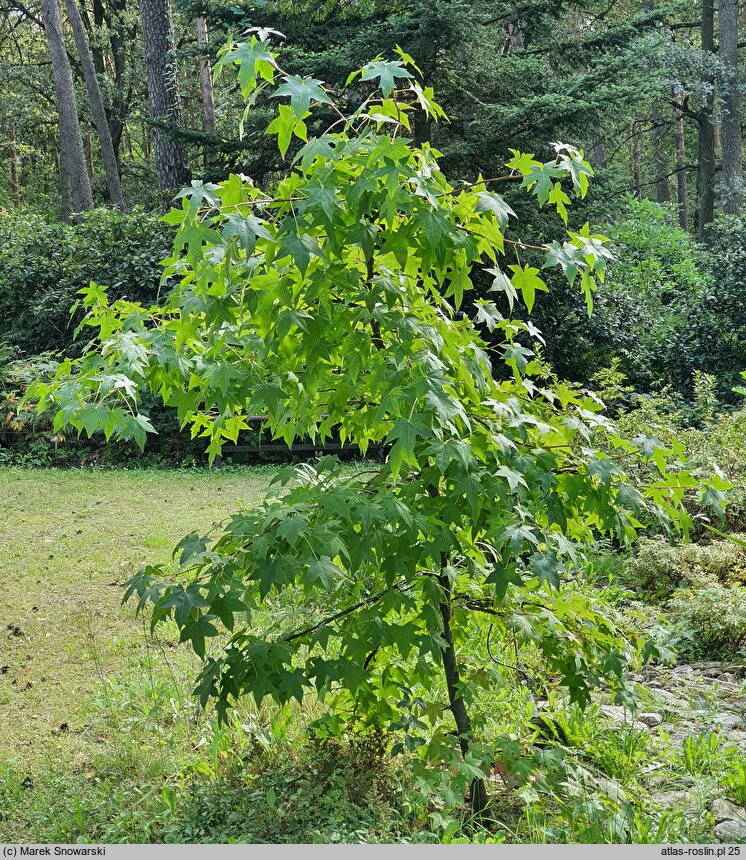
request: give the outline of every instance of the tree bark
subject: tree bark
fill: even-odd
[[[152,119],[178,127],[182,119],[177,66],[173,54],[174,38],[171,5],[170,0],[140,0],[141,21],[150,113]],[[154,142],[156,173],[159,186],[166,196],[165,205],[173,192],[188,182],[190,177],[185,146],[168,135],[162,128],[155,126],[154,131]]]
[[[739,214],[741,198],[741,129],[738,84],[738,62],[737,53],[738,31],[738,0],[719,0],[718,27],[719,55],[721,63],[721,130],[723,185],[722,201],[723,209],[727,214]]]
[[[676,156],[677,193],[679,227],[686,231],[688,227],[687,184],[685,153],[684,119],[680,111],[676,108],[678,115],[676,119],[674,134],[674,141]],[[681,95],[677,88],[673,86],[672,95],[675,104],[681,105]]]
[[[215,108],[210,59],[207,50],[208,40],[207,23],[205,18],[199,16],[196,20],[197,41],[200,47],[205,49],[199,60],[200,87],[202,104],[203,131],[214,136],[216,129]]]
[[[451,626],[452,609],[451,604],[451,587],[447,576],[441,573],[439,580],[442,597],[439,609],[443,624],[443,636],[446,646],[442,652],[442,660],[449,698],[449,705],[456,724],[462,755],[466,758],[473,735],[470,719],[463,698],[458,694],[461,683]],[[488,802],[484,778],[473,778],[470,787],[472,813],[479,818],[485,810]]]
[[[711,232],[711,225],[714,218],[715,150],[714,113],[714,78],[707,70],[703,76],[704,91],[700,108],[697,113],[698,131],[698,161],[697,184],[698,205],[697,218],[697,236],[699,243],[708,244]],[[714,0],[702,0],[701,42],[705,63],[709,62],[714,51]]]
[[[71,68],[65,48],[59,7],[56,0],[40,0],[46,38],[49,49],[55,89],[58,103],[58,118],[60,138],[61,175],[68,178],[72,207],[75,212],[83,212],[94,208],[90,181],[88,176],[78,116],[77,103]]]
[[[121,210],[125,210],[125,203],[122,191],[117,161],[106,111],[96,73],[94,61],[86,35],[84,26],[76,0],[65,0],[66,7],[82,69],[90,105],[99,141],[109,195],[111,203]]]

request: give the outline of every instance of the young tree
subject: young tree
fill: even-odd
[[[117,160],[112,140],[106,112],[82,18],[76,0],[64,0],[75,41],[98,138],[99,140],[109,196],[112,204],[123,211],[126,207],[122,191]]]
[[[156,171],[160,189],[168,196],[189,180],[189,170],[185,145],[168,134],[168,125],[180,126],[182,117],[177,63],[174,54],[174,35],[170,0],[140,0],[140,9],[150,115],[156,123],[154,142]]]
[[[83,212],[93,208],[92,192],[87,170],[78,116],[77,102],[71,70],[65,47],[58,0],[42,0],[41,7],[46,37],[49,50],[58,105],[58,117],[60,141],[61,175],[69,190],[72,207],[75,212]]]
[[[124,302],[111,307],[96,285],[85,291],[86,325],[98,328],[102,351],[65,363],[55,384],[33,388],[42,409],[57,408],[54,424],[144,441],[152,426],[138,408],[140,390],[153,390],[209,443],[212,458],[259,413],[276,439],[337,436],[366,450],[373,442],[387,447],[387,459],[362,473],[346,472],[334,457],[284,470],[260,507],[233,515],[218,536],[190,534],[179,544],[179,570],[148,566],[132,580],[128,592],[153,605],[152,625],[171,617],[205,663],[196,688],[203,703],[215,698],[220,717],[242,696],[286,702],[312,691],[330,703],[327,730],[346,724],[387,727],[400,735],[393,751],[408,749],[434,784],[467,790],[475,814],[488,804],[483,774],[496,748],[483,734],[478,692],[496,681],[472,645],[485,636],[512,636],[539,652],[581,705],[604,677],[623,702],[624,646],[614,625],[576,588],[558,589],[565,570],[581,562],[583,546],[602,533],[627,542],[645,519],[687,524],[679,503],[696,481],[683,470],[667,471],[664,450],[656,439],[621,440],[592,397],[553,379],[529,346],[538,333],[531,322],[505,318],[490,299],[477,300],[475,323],[458,312],[475,267],[487,265],[496,299],[532,310],[537,292],[547,289],[536,266],[502,261],[506,246],[520,253],[533,246],[505,234],[514,212],[490,186],[515,182],[566,218],[572,195],[585,195],[590,168],[579,151],[559,143],[546,163],[515,150],[503,176],[452,185],[440,169],[437,151],[408,139],[417,109],[436,121],[444,115],[404,62],[376,59],[348,79],[368,95],[360,106],[346,114],[319,80],[287,74],[266,45],[255,39],[225,48],[218,67],[236,66],[245,99],[262,89],[281,102],[267,132],[276,138],[283,159],[298,138],[292,169],[270,194],[236,174],[220,184],[192,183],[166,219],[178,227],[168,271],[181,279],[161,309]],[[583,291],[590,310],[596,275],[602,278],[608,251],[588,226],[538,250]],[[626,460],[653,467],[649,481],[633,487],[616,459],[592,445],[595,430]],[[326,116],[328,131],[307,141],[307,119]],[[228,635],[216,650],[205,652],[220,623]],[[491,354],[477,327],[500,341]]]

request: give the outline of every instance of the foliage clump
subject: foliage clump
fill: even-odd
[[[109,286],[112,299],[121,297],[148,302],[156,300],[162,273],[161,262],[169,252],[168,230],[156,216],[142,212],[124,214],[100,208],[85,214],[78,223],[66,224],[52,222],[40,215],[17,215],[12,218],[0,218],[0,240],[4,249],[0,261],[0,342],[5,341],[18,353],[33,355],[52,350],[69,350],[73,343],[73,333],[80,316],[71,319],[71,312],[79,299],[78,293],[92,281]]]

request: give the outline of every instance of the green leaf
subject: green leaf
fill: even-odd
[[[396,81],[402,79],[411,79],[413,76],[406,70],[401,62],[397,61],[385,61],[378,58],[363,67],[362,71],[361,80],[366,81],[378,80],[380,89],[385,97],[389,97],[396,85]]]
[[[499,223],[502,227],[506,226],[510,216],[515,217],[515,213],[502,197],[497,194],[485,191],[477,193],[478,199],[476,211],[490,211],[494,213]]]
[[[290,106],[295,117],[300,120],[307,116],[312,101],[325,104],[332,104],[332,101],[322,87],[322,81],[311,78],[303,78],[293,75],[284,77],[284,83],[279,86],[273,94],[273,98],[290,97]]]
[[[205,639],[211,637],[217,636],[219,631],[211,622],[212,616],[203,615],[191,619],[181,628],[179,641],[182,642],[190,641],[193,649],[200,658],[204,658],[205,654]]]
[[[512,285],[516,290],[521,292],[524,303],[529,313],[531,313],[534,304],[536,291],[548,291],[545,283],[538,277],[539,269],[533,267],[528,264],[522,265],[510,265],[509,269],[514,273],[511,279]]]
[[[227,213],[226,222],[222,230],[222,235],[226,237],[234,236],[238,237],[239,243],[248,256],[254,253],[257,237],[271,240],[271,235],[262,220],[251,214],[245,215],[238,213]]]
[[[312,584],[319,581],[323,587],[328,593],[332,593],[335,589],[337,581],[341,575],[341,571],[331,560],[328,556],[324,556],[310,564],[305,579],[307,583]]]

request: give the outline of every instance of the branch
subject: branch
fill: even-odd
[[[404,583],[383,590],[374,595],[332,615],[305,629],[292,634],[283,638],[284,641],[289,642],[305,636],[309,635],[322,627],[350,614],[363,607],[371,605],[379,601],[388,593],[393,590],[401,590],[413,587],[413,583]]]

